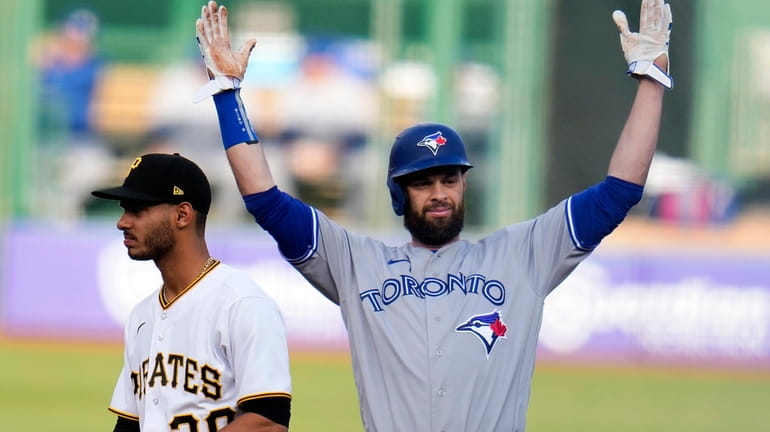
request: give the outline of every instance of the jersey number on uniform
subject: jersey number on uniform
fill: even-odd
[[[218,430],[217,424],[217,420],[224,418],[228,419],[225,424],[229,423],[235,418],[235,412],[229,408],[222,408],[210,412],[206,419],[206,424],[209,432],[214,432]],[[198,425],[199,420],[190,414],[176,416],[169,425],[171,430],[183,430],[179,428],[184,425],[187,425],[190,432],[199,432]]]

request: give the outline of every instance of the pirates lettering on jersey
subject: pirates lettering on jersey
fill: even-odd
[[[222,394],[221,375],[220,371],[206,364],[200,365],[198,361],[178,354],[166,354],[158,352],[152,361],[148,358],[141,363],[141,371],[132,371],[130,376],[134,386],[134,394],[140,399],[145,395],[147,387],[164,386],[179,387],[186,392],[194,394],[199,393],[205,397],[215,401],[221,398]]]
[[[389,306],[401,298],[413,298],[424,299],[428,297],[436,297],[448,295],[459,292],[465,295],[480,295],[497,307],[505,303],[506,289],[502,282],[495,280],[487,280],[484,275],[476,274],[466,276],[461,273],[455,274],[449,273],[445,279],[429,278],[419,281],[410,275],[402,275],[397,278],[390,278],[385,280],[379,289],[371,289],[360,293],[361,301],[369,304],[374,312],[384,312],[384,307]]]

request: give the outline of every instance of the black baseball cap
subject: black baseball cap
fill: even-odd
[[[172,154],[150,153],[138,157],[133,161],[123,182],[122,186],[98,190],[90,192],[96,197],[106,199],[140,201],[154,203],[167,203],[178,204],[182,202],[189,202],[195,210],[207,214],[210,208],[212,194],[210,185],[204,172],[193,162],[177,153]]]

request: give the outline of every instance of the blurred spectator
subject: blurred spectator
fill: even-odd
[[[287,149],[287,162],[297,194],[320,209],[337,213],[339,217],[361,217],[363,212],[363,197],[357,194],[364,189],[362,176],[368,175],[363,159],[367,136],[373,127],[376,101],[373,83],[339,58],[344,41],[309,41],[307,52],[301,59],[299,77],[281,92],[277,105],[277,116],[284,144]]]
[[[39,179],[43,214],[49,214],[56,209],[57,218],[72,219],[82,215],[82,206],[94,185],[103,182],[111,171],[112,154],[94,127],[93,104],[104,66],[95,49],[95,40],[99,27],[99,20],[90,10],[79,9],[70,13],[55,32],[44,37],[36,54],[40,82],[39,121],[40,145],[38,163],[41,168],[38,172],[47,176],[53,173],[55,178]]]
[[[695,226],[714,225],[729,222],[736,215],[737,203],[735,188],[727,182],[707,173],[689,160],[674,157],[658,152],[653,158],[644,192],[644,198],[638,207],[648,215],[667,223],[685,226]]]
[[[197,45],[191,47],[183,59],[163,65],[152,85],[148,105],[149,130],[140,144],[139,153],[161,152],[168,153],[177,152],[189,158],[197,161],[208,175],[215,198],[208,219],[213,222],[230,222],[250,220],[247,213],[243,211],[243,203],[221,147],[221,137],[218,126],[213,102],[209,99],[196,104],[192,102],[193,94],[209,79]]]
[[[454,105],[457,128],[466,145],[469,157],[477,169],[472,172],[473,181],[468,183],[466,221],[469,226],[483,224],[486,211],[487,193],[494,180],[489,177],[491,171],[487,166],[490,153],[490,144],[494,123],[499,113],[501,84],[499,75],[492,66],[475,62],[466,62],[459,65],[454,72],[454,101],[458,101]]]
[[[94,94],[104,63],[95,53],[94,40],[99,27],[98,18],[90,11],[81,9],[71,13],[64,22],[58,32],[45,40],[39,58],[42,102],[40,108],[43,129],[64,130],[71,135],[88,137],[94,133],[91,111]]]

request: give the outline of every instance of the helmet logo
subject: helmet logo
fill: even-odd
[[[427,147],[433,154],[435,156],[437,155],[438,149],[446,144],[447,140],[443,136],[441,131],[438,131],[430,135],[424,137],[421,141],[417,143],[417,146]]]

